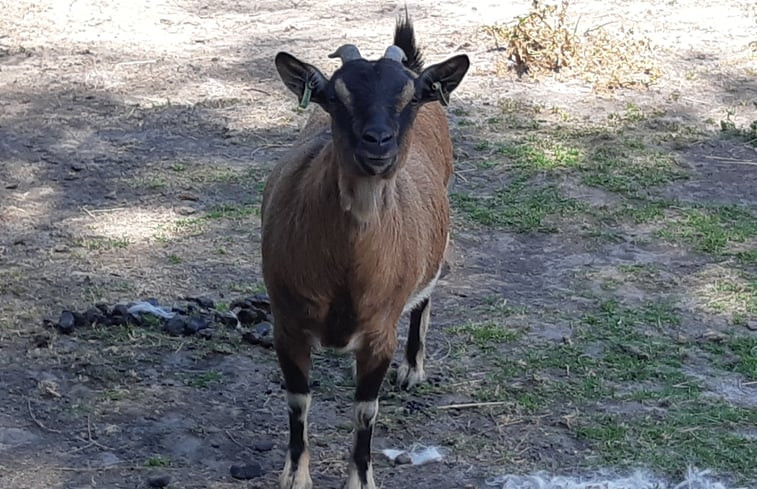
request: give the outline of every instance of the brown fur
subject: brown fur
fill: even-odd
[[[354,346],[376,358],[391,358],[396,347],[396,325],[408,300],[432,280],[443,260],[449,223],[447,186],[452,173],[452,149],[446,116],[438,102],[422,106],[400,152],[401,158],[396,172],[388,179],[353,175],[350,165],[341,165],[335,144],[332,140],[329,116],[319,108],[312,114],[293,150],[276,165],[266,185],[262,209],[263,231],[263,270],[276,321],[275,339],[278,346],[299,342],[344,348],[352,338]],[[345,195],[356,189],[360,190],[357,195]]]

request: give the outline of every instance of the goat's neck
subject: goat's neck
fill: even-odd
[[[376,220],[387,208],[391,207],[394,193],[394,177],[387,179],[376,177],[371,177],[348,175],[341,168],[338,172],[338,182],[340,205],[343,211],[350,213],[357,222],[366,225]]]

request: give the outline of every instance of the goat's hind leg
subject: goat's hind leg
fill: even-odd
[[[397,371],[396,384],[397,388],[408,390],[419,384],[425,380],[424,362],[425,354],[426,336],[428,329],[430,314],[430,299],[426,298],[411,311],[406,349],[404,358],[400,366]]]
[[[285,465],[279,479],[279,489],[312,489],[312,482],[309,472],[308,421],[308,415],[311,399],[308,378],[310,363],[310,347],[306,341],[294,341],[290,339],[284,340],[277,336],[276,349],[280,366],[285,379],[288,408],[290,436]]]

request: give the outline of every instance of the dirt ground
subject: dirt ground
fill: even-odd
[[[271,60],[282,49],[331,72],[337,64],[325,55],[344,42],[355,42],[366,57],[379,55],[389,42],[398,8],[396,2],[178,0],[125,2],[96,0],[63,2],[0,1],[0,35],[0,486],[6,489],[143,487],[150,476],[170,474],[173,488],[274,487],[285,445],[285,403],[273,352],[241,342],[237,331],[218,331],[213,339],[175,338],[147,328],[93,328],[62,336],[42,326],[42,318],[57,318],[62,309],[154,297],[170,304],[187,295],[206,295],[222,302],[261,291],[258,205],[265,176],[307,117],[278,79]],[[489,374],[490,358],[506,358],[510,350],[467,349],[459,327],[479,318],[492,297],[520,313],[508,318],[534,347],[570,341],[576,320],[591,311],[591,297],[607,294],[633,305],[660,298],[673,301],[681,321],[675,334],[692,338],[735,334],[754,339],[757,305],[748,284],[745,310],[708,308],[710,284],[735,275],[755,284],[755,263],[719,260],[685,245],[651,239],[653,224],[619,230],[620,239],[587,239],[585,222],[558,225],[558,232],[473,225],[457,207],[451,268],[435,292],[429,347],[430,385],[410,394],[385,391],[375,443],[379,487],[483,487],[490,476],[539,470],[571,474],[604,466],[595,456],[606,449],[572,432],[568,405],[555,404],[530,415],[501,408],[437,409],[445,405],[482,401],[468,386]],[[746,128],[757,116],[757,8],[751,1],[582,1],[572,7],[582,29],[614,23],[632,27],[652,40],[663,75],[650,89],[597,92],[579,79],[522,79],[496,73],[502,54],[480,27],[527,13],[530,2],[408,2],[427,61],[437,61],[460,51],[471,55],[472,69],[449,106],[458,163],[453,193],[484,194],[511,182],[507,165],[481,172],[482,148],[530,129],[485,122],[499,117],[543,126],[583,127],[608,120],[608,114],[644,114],[637,131],[642,140],[688,131],[694,136],[664,143],[685,177],[660,184],[655,195],[684,203],[729,204],[757,213],[757,152],[742,139],[721,137],[718,124],[724,119]],[[316,487],[338,487],[345,474],[344,460],[351,440],[349,359],[320,354],[314,364],[315,400],[310,418]],[[707,394],[747,410],[757,410],[756,379],[691,359],[683,366]],[[394,467],[377,454],[381,448],[409,448],[414,443],[443,446],[444,462],[416,467]],[[593,209],[618,202],[617,194],[578,182],[570,173],[554,181],[563,194]],[[652,286],[620,281],[618,271],[652,264],[658,272]],[[259,462],[264,474],[244,483],[229,477],[230,465]],[[744,435],[743,458],[755,454],[755,431],[733,423]],[[755,471],[722,472],[722,478],[757,484]],[[757,247],[757,234],[749,230],[739,246],[747,253]],[[741,360],[754,363],[757,352],[747,351]]]

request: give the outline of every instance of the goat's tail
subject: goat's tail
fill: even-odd
[[[393,44],[401,48],[404,52],[406,56],[405,66],[416,73],[420,73],[423,69],[424,62],[421,49],[416,44],[414,28],[405,5],[404,15],[400,14],[397,20],[394,36],[394,40]]]

